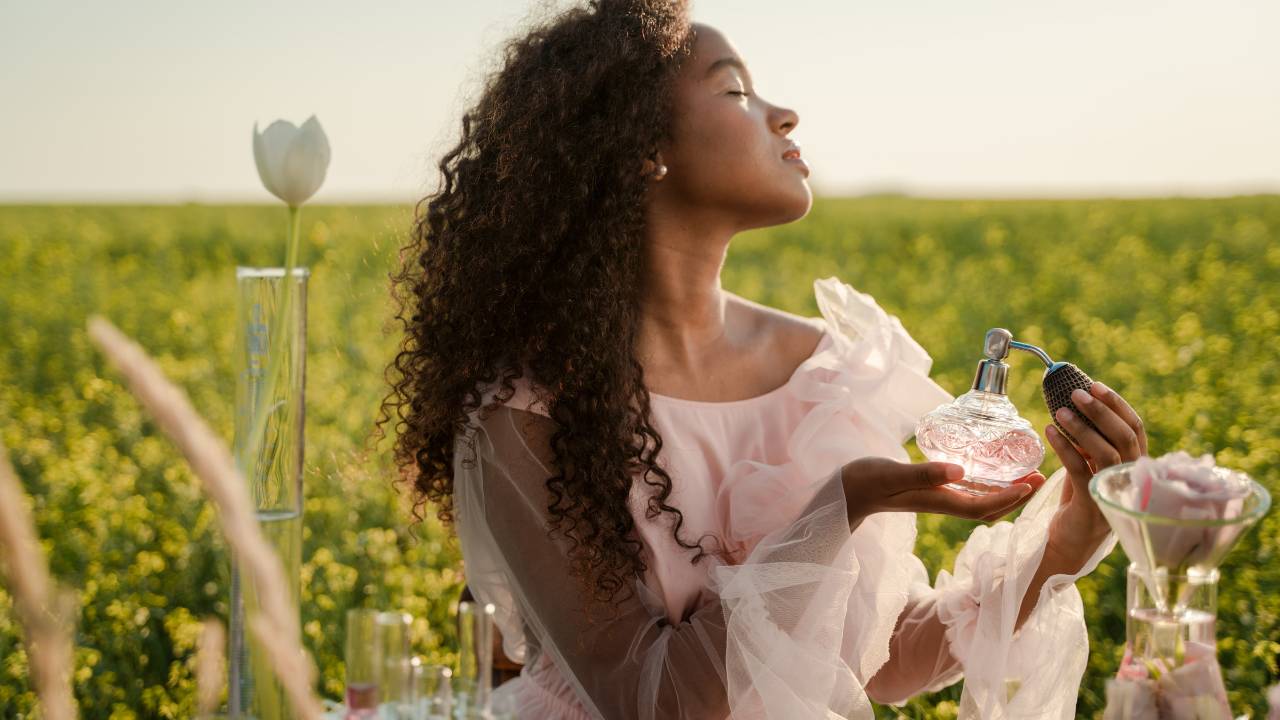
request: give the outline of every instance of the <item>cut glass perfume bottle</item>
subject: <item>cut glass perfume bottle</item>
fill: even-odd
[[[1045,449],[1030,422],[1020,416],[1006,393],[1008,365],[1002,361],[1008,354],[1012,336],[1007,330],[998,328],[988,331],[984,344],[984,359],[979,362],[972,388],[951,402],[939,406],[921,418],[916,429],[916,443],[929,460],[957,464],[965,469],[965,477],[947,486],[976,494],[986,494],[1009,486],[1015,480],[1036,470],[1044,459]]]

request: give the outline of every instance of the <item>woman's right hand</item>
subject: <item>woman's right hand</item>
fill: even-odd
[[[1007,488],[985,495],[976,495],[943,486],[963,477],[963,468],[956,464],[940,462],[906,463],[883,457],[863,457],[846,464],[841,470],[850,527],[855,529],[865,517],[875,513],[895,511],[937,513],[978,520],[994,520],[1016,509],[1026,502],[1045,481],[1043,474],[1034,472],[1017,480]]]

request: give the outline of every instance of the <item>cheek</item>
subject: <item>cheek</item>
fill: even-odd
[[[683,177],[687,178],[693,188],[730,190],[756,183],[769,170],[766,166],[768,141],[762,118],[728,102],[696,109],[691,112],[680,136],[681,148],[679,160]]]
[[[671,168],[681,195],[690,203],[729,210],[747,227],[767,226],[793,221],[807,214],[812,204],[812,194],[802,174],[780,158],[780,143],[768,129],[765,119],[757,113],[727,103],[722,106],[705,108],[700,112],[694,111],[678,130],[675,163]]]

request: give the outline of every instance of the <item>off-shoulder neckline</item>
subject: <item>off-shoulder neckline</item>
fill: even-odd
[[[726,401],[710,401],[682,398],[649,392],[650,400],[656,400],[661,404],[679,405],[691,408],[713,409],[736,408],[765,401],[781,395],[793,383],[808,360],[817,355],[830,341],[832,336],[828,328],[822,327],[822,335],[811,354],[803,361],[797,367],[783,384],[762,394],[746,398]]]

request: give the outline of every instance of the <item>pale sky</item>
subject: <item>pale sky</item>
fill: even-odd
[[[746,60],[760,95],[800,112],[794,138],[802,143],[816,193],[830,195],[893,190],[935,195],[1211,195],[1280,190],[1280,4],[1275,0],[1076,0],[1070,3],[998,0],[694,0],[694,18],[723,29]],[[231,2],[0,0],[0,201],[272,201],[257,179],[251,148],[252,125],[283,117],[299,123],[314,112],[328,133],[333,151],[327,182],[313,202],[361,200],[411,201],[436,186],[435,163],[457,132],[458,119],[503,40],[518,29],[533,5],[525,0],[381,2]]]

